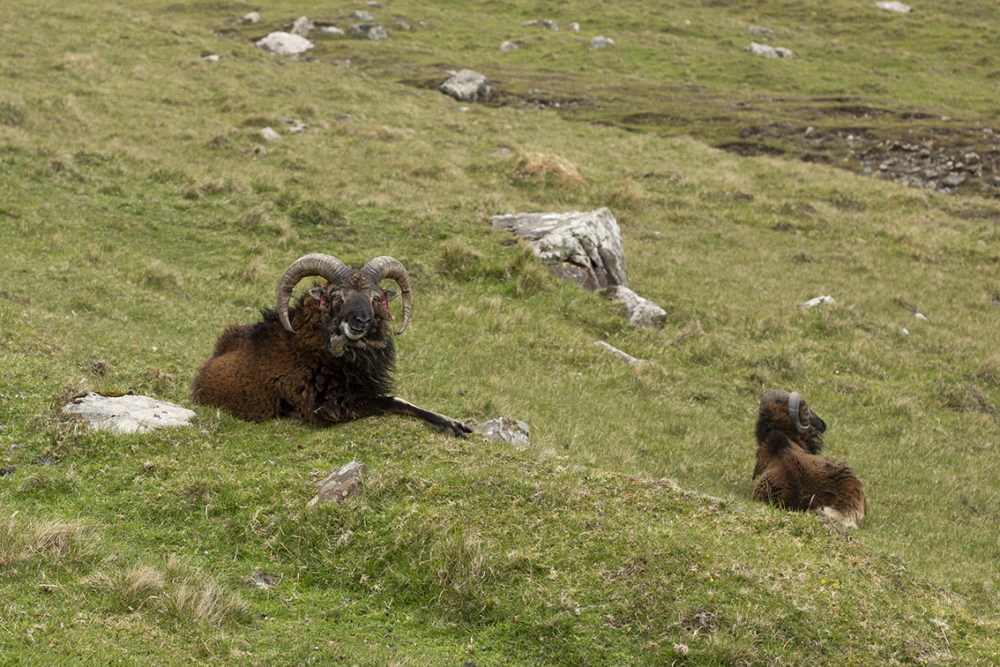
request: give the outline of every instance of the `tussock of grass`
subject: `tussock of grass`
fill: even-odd
[[[543,187],[548,186],[554,186],[570,189],[582,188],[586,184],[577,167],[565,158],[556,155],[528,152],[518,157],[512,166],[515,181],[535,184]]]
[[[88,560],[100,552],[101,543],[99,535],[92,530],[79,524],[48,521],[35,525],[14,519],[0,519],[0,563],[10,566],[21,564],[46,563],[58,565],[68,563],[78,563]]]
[[[82,582],[83,586],[96,593],[110,597],[114,602],[112,609],[120,613],[144,611],[171,618],[180,622],[212,625],[245,622],[249,615],[249,607],[239,594],[226,591],[213,579],[183,565],[174,555],[166,559],[163,570],[146,565],[127,568],[116,566],[110,570],[101,569],[87,576]]]

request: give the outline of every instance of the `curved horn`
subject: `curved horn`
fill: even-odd
[[[802,396],[797,392],[793,392],[789,395],[788,406],[789,415],[793,426],[800,433],[806,433],[809,429],[808,425],[802,424],[800,418],[800,406],[802,402]]]
[[[294,334],[288,315],[288,303],[293,289],[302,278],[309,276],[319,276],[332,283],[337,283],[351,273],[352,269],[335,257],[320,253],[313,253],[301,257],[295,261],[287,268],[279,281],[277,289],[277,302],[276,309],[280,320],[285,329]]]
[[[384,255],[371,259],[360,271],[368,276],[376,286],[382,280],[386,278],[393,280],[400,286],[402,305],[402,320],[400,328],[395,332],[398,336],[406,327],[410,316],[412,301],[410,283],[407,271],[401,262],[390,256]]]

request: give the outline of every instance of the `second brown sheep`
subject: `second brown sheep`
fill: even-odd
[[[767,393],[761,400],[755,430],[757,445],[757,458],[752,477],[757,480],[753,489],[753,499],[796,510],[814,510],[830,517],[846,527],[860,528],[867,513],[866,499],[859,478],[847,465],[819,456],[826,424],[806,403],[798,393],[775,390]]]

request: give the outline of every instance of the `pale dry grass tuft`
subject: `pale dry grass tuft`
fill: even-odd
[[[93,572],[82,581],[83,585],[93,591],[110,595],[129,612],[145,609],[175,618],[180,621],[216,625],[244,620],[248,617],[249,606],[238,594],[225,591],[215,580],[187,567],[175,555],[169,555],[162,570],[148,565],[142,565],[127,569]]]
[[[183,583],[166,592],[163,598],[164,611],[178,620],[216,625],[239,620],[247,617],[249,610],[247,603],[238,595],[225,592],[212,579],[199,584]]]
[[[537,153],[526,153],[517,159],[513,166],[516,179],[521,180],[538,181],[544,184],[551,184],[568,189],[583,188],[585,182],[577,167],[568,160],[560,156]]]
[[[181,286],[184,282],[179,272],[166,264],[161,260],[156,259],[150,262],[145,271],[144,283],[156,287]]]

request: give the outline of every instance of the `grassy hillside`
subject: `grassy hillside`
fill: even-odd
[[[791,133],[764,138],[775,154],[743,157],[716,148],[774,124],[945,143],[989,157],[996,120],[999,8],[986,0],[898,15],[842,0],[814,9],[800,2],[577,3],[388,1],[371,10],[391,35],[383,42],[313,36],[316,47],[300,62],[262,52],[251,41],[304,15],[345,28],[364,3],[106,2],[89,0],[0,9],[0,244],[0,648],[6,661],[31,663],[58,650],[70,662],[440,664],[760,664],[990,663],[1000,654],[997,432],[1000,421],[1000,212],[989,173],[952,196],[862,175],[842,144],[830,145],[831,164],[802,161]],[[406,264],[414,284],[414,319],[397,342],[399,396],[463,420],[511,416],[532,425],[529,450],[445,437],[404,418],[371,419],[319,430],[288,420],[251,425],[190,402],[189,384],[226,324],[255,320],[287,264],[307,252],[327,252],[355,265],[387,253]],[[757,399],[770,388],[797,389],[827,422],[826,452],[860,474],[871,512],[863,529],[846,534],[816,516],[788,513],[749,502]],[[623,227],[631,286],[668,310],[662,331],[632,329],[609,301],[556,280],[528,250],[489,226],[488,216],[523,211],[586,210],[608,205]],[[196,408],[195,427],[150,435],[109,436],[58,419],[60,406],[88,389],[142,393]],[[364,495],[308,511],[314,479],[355,458],[369,467]],[[491,104],[461,104],[435,90],[449,69],[476,68],[499,85]],[[764,60],[745,53],[750,26],[768,26],[796,60]],[[578,168],[582,183],[525,171],[522,159],[533,153],[560,158]],[[651,363],[630,368],[592,344],[599,338]],[[844,120],[831,107],[880,108],[892,113]],[[804,311],[795,305],[825,293],[837,304]],[[600,33],[616,40],[609,50],[586,47]],[[531,19],[555,19],[561,31],[521,24]],[[287,131],[292,118],[309,125],[301,135]],[[262,24],[237,23],[256,8]],[[283,136],[267,143],[264,126]]]

